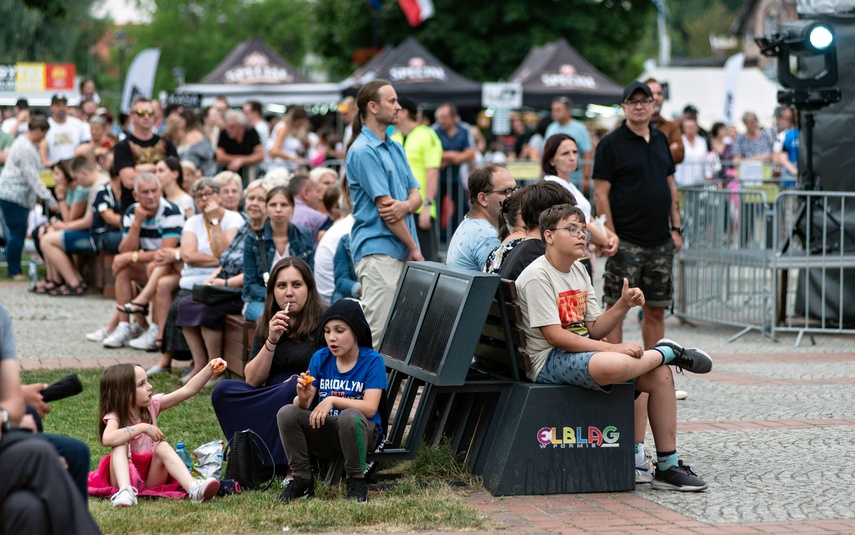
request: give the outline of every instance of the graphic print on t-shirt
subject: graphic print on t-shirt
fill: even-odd
[[[559,292],[557,299],[559,317],[562,328],[583,336],[587,336],[587,330],[585,326],[584,321],[587,309],[588,291],[577,289]]]
[[[337,378],[330,379],[321,379],[319,382],[319,398],[322,402],[327,396],[331,396],[359,400],[364,399],[364,394],[365,386],[364,382]],[[327,413],[331,416],[336,416],[340,414],[341,410],[337,408],[333,408]]]

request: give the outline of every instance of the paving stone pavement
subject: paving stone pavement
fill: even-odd
[[[678,444],[681,458],[711,484],[703,494],[654,491],[642,485],[635,492],[552,496],[496,497],[480,492],[464,500],[515,533],[794,533],[855,533],[855,447],[855,344],[852,336],[818,335],[814,346],[806,336],[799,348],[794,346],[796,335],[784,334],[778,343],[752,332],[733,342],[725,342],[740,329],[706,324],[686,325],[671,317],[666,323],[667,337],[707,350],[716,362],[712,373],[702,376],[676,375],[677,387],[689,391],[688,399],[678,402]],[[82,297],[51,297],[28,294],[23,284],[0,282],[0,299],[13,318],[19,354],[25,369],[105,366],[119,361],[153,365],[158,356],[128,349],[110,350],[85,340],[84,334],[104,325],[111,313],[112,303],[93,294]],[[642,341],[635,313],[629,314],[624,326],[626,341]],[[648,433],[647,446],[653,451],[652,436]]]

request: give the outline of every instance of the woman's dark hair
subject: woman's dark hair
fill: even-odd
[[[288,186],[277,186],[268,191],[265,200],[265,206],[269,203],[273,196],[281,194],[281,195],[285,195],[289,203],[293,208],[294,204],[294,198]]]
[[[177,181],[176,184],[181,190],[187,192],[184,190],[183,183],[184,177],[183,168],[178,157],[172,156],[165,156],[162,160],[167,167],[172,171],[178,173]]]
[[[522,200],[521,213],[523,220],[527,230],[531,230],[538,226],[541,213],[553,206],[561,204],[567,204],[576,205],[575,199],[571,193],[561,185],[555,182],[542,180],[529,186],[525,195]]]
[[[713,125],[710,132],[711,136],[714,138],[718,137],[720,131],[726,128],[725,124],[721,122],[717,122],[713,124]]]
[[[189,132],[192,130],[201,129],[202,125],[201,119],[197,110],[192,109],[188,108],[184,108],[180,113],[180,116],[185,120],[186,126],[185,131]]]
[[[71,159],[67,160],[62,160],[55,162],[51,168],[54,172],[58,168],[63,174],[67,183],[71,183],[75,181],[75,179],[71,173],[71,169],[70,167]]]
[[[546,140],[541,160],[542,176],[557,175],[557,170],[551,161],[555,156],[560,145],[566,140],[572,140],[578,149],[578,144],[574,138],[566,134],[560,133],[551,136]]]
[[[499,220],[499,237],[500,241],[504,241],[508,236],[514,232],[514,226],[518,217],[520,214],[523,200],[529,185],[527,184],[513,193],[502,202],[498,218]]]
[[[274,295],[274,291],[279,273],[286,268],[292,267],[299,271],[302,279],[307,287],[308,293],[306,303],[302,310],[294,318],[295,324],[293,329],[287,333],[289,338],[297,342],[303,342],[314,339],[320,318],[324,310],[324,306],[317,291],[316,285],[312,270],[306,262],[297,257],[290,256],[282,259],[273,267],[267,284],[264,311],[257,321],[256,332],[260,339],[267,340],[269,333],[269,323],[272,318],[281,308]]]
[[[352,124],[352,131],[351,138],[345,150],[346,153],[359,135],[364,124],[367,107],[369,102],[378,102],[380,98],[379,91],[382,87],[391,85],[390,81],[383,79],[376,79],[368,82],[361,87],[356,98],[357,113],[354,118]],[[341,183],[342,193],[347,201],[350,202],[350,194],[346,175],[343,175]]]
[[[100,378],[99,403],[98,436],[100,440],[107,425],[103,417],[112,412],[116,414],[119,427],[125,427],[133,424],[132,417],[132,410],[135,402],[136,386],[135,369],[137,365],[126,363],[113,365],[105,369]],[[140,419],[146,423],[152,423],[149,410],[140,410]]]

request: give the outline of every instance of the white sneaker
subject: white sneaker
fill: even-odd
[[[137,491],[134,487],[128,486],[123,487],[111,497],[111,502],[114,507],[128,507],[137,505]]]
[[[205,479],[198,479],[193,482],[188,493],[190,497],[191,503],[200,503],[208,501],[214,497],[219,490],[220,484],[219,480],[212,477]]]
[[[641,484],[650,483],[653,481],[655,473],[656,465],[651,454],[645,452],[645,459],[643,463],[635,466],[635,480],[636,484]]]
[[[95,331],[86,334],[86,340],[94,342],[103,342],[104,338],[110,335],[114,331],[107,329],[109,328],[105,326],[100,328]]]
[[[128,346],[135,349],[142,350],[147,350],[151,347],[155,347],[158,333],[158,327],[156,324],[152,323],[147,330],[140,335],[129,342]]]
[[[132,330],[130,325],[126,323],[120,323],[112,333],[103,340],[102,345],[109,348],[120,348],[126,346],[132,338]]]

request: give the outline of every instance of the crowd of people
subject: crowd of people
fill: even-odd
[[[717,123],[708,136],[697,124],[697,110],[689,105],[678,122],[659,117],[663,88],[655,79],[628,85],[620,102],[626,119],[614,132],[592,132],[572,115],[572,100],[556,99],[540,133],[515,113],[509,138],[492,142],[513,148],[485,158],[484,137],[460,119],[453,103],[439,105],[433,128],[415,101],[398,97],[391,82],[373,79],[338,107],[347,126],[340,142],[332,131],[313,132],[306,110],[296,106],[272,126],[265,121],[259,102],[248,102],[238,111],[221,98],[205,110],[167,109],[144,97],[133,100],[128,127],[116,135],[97,106],[80,104],[93,115],[76,120],[61,93],[52,98],[50,118],[29,113],[24,101],[2,127],[14,136],[0,177],[0,209],[5,220],[9,277],[22,280],[21,249],[29,232],[46,266],[46,276],[30,290],[52,296],[78,296],[87,292],[85,277],[72,257],[102,252],[111,254],[116,296],[108,323],[85,338],[106,348],[130,347],[160,353],[160,362],[147,370],[131,366],[106,369],[101,386],[101,441],[112,449],[87,482],[91,494],[111,497],[115,506],[135,506],[139,493],[206,500],[218,492],[219,482],[189,478],[155,424],[158,413],[211,385],[214,411],[226,437],[250,426],[273,451],[267,469],[292,476],[282,495],[284,502],[314,494],[307,457],[344,455],[349,498],[365,502],[364,458],[383,437],[378,405],[386,382],[378,346],[406,261],[440,260],[439,240],[449,243],[444,261],[454,268],[492,273],[517,281],[531,382],[570,384],[607,392],[615,382],[636,382],[636,481],[664,490],[699,491],[708,487],[676,454],[676,398],[670,365],[696,373],[710,372],[713,360],[700,349],[686,348],[665,337],[664,310],[672,305],[672,259],[683,243],[676,185],[732,176],[730,162],[753,160],[773,162],[794,179],[797,139],[792,110],[779,109],[778,136],[760,128],[755,115],[745,114],[746,133],[734,136],[730,128]],[[257,323],[244,381],[222,380],[223,324],[230,313]],[[175,360],[189,360],[176,393],[153,395],[147,377],[172,371]],[[521,186],[500,163],[512,158],[540,161],[542,180]],[[631,306],[643,309],[642,345],[622,341],[621,321]],[[606,257],[602,308],[591,283],[596,255]],[[656,458],[643,448],[648,417],[655,439]],[[344,158],[342,170],[323,166],[325,160]],[[52,189],[42,181],[42,169],[52,169]],[[38,200],[53,217],[30,212]],[[21,416],[2,405],[14,422]]]

